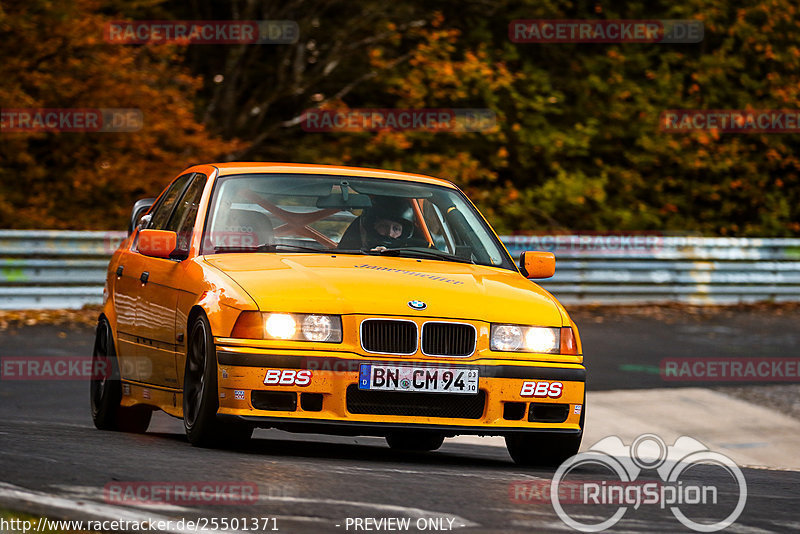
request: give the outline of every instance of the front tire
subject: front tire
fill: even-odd
[[[204,447],[215,447],[240,443],[246,441],[251,437],[253,430],[251,426],[227,423],[218,420],[217,413],[219,407],[217,377],[216,353],[210,326],[206,317],[201,314],[192,323],[187,345],[188,346],[183,390],[183,412],[184,426],[187,438],[192,445]]]
[[[122,407],[121,402],[122,396],[121,377],[111,329],[109,323],[105,318],[101,318],[98,322],[93,352],[92,371],[92,376],[90,384],[90,396],[91,414],[95,427],[101,430],[110,430],[137,433],[145,433],[148,427],[152,416],[152,409],[145,406]]]
[[[508,434],[505,439],[508,452],[516,464],[526,466],[556,467],[572,456],[578,453],[583,433],[576,435],[551,435],[532,433]]]
[[[517,465],[533,466],[556,467],[572,456],[578,454],[585,426],[586,406],[586,395],[584,390],[581,413],[579,421],[580,431],[577,435],[522,433],[507,435],[505,439],[508,452]]]

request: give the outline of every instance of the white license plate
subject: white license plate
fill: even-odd
[[[359,389],[370,390],[451,393],[478,394],[479,375],[477,369],[399,366],[368,364],[361,364],[359,375]]]

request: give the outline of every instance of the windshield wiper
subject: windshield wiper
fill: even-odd
[[[330,252],[330,249],[321,249],[317,248],[291,244],[282,244],[278,244],[266,245],[259,245],[259,251],[266,252],[277,252],[283,250],[305,251],[322,253],[326,253]]]
[[[335,249],[323,249],[291,244],[263,244],[255,246],[218,246],[214,248],[215,253],[242,252],[270,252],[289,251],[312,252],[328,254],[345,253],[353,253],[353,251],[343,251]]]
[[[253,252],[257,252],[261,251],[259,246],[215,246],[214,253],[234,253]]]
[[[376,254],[388,256],[404,256],[430,258],[446,261],[452,261],[456,262],[474,264],[475,262],[470,259],[454,255],[435,249],[411,247],[402,247],[380,250],[363,251],[370,254]]]

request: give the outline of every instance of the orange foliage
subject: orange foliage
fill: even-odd
[[[236,149],[238,142],[214,139],[194,117],[193,99],[202,82],[181,68],[181,48],[174,46],[127,46],[104,43],[103,27],[110,18],[99,13],[101,2],[92,0],[59,1],[33,0],[0,10],[0,31],[5,35],[0,44],[0,104],[4,108],[136,108],[142,111],[143,128],[133,133],[2,132],[0,147],[0,227],[70,228],[75,229],[124,227],[131,204],[136,198],[157,195],[171,178],[190,163],[217,160]]]

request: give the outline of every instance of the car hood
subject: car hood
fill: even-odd
[[[556,326],[562,326],[562,318],[554,299],[546,291],[517,273],[504,269],[453,262],[407,258],[338,254],[290,254],[230,253],[204,257],[206,262],[225,273],[248,293],[262,311],[313,313],[417,316]],[[425,302],[427,307],[421,311],[412,310],[408,302],[414,300]]]

